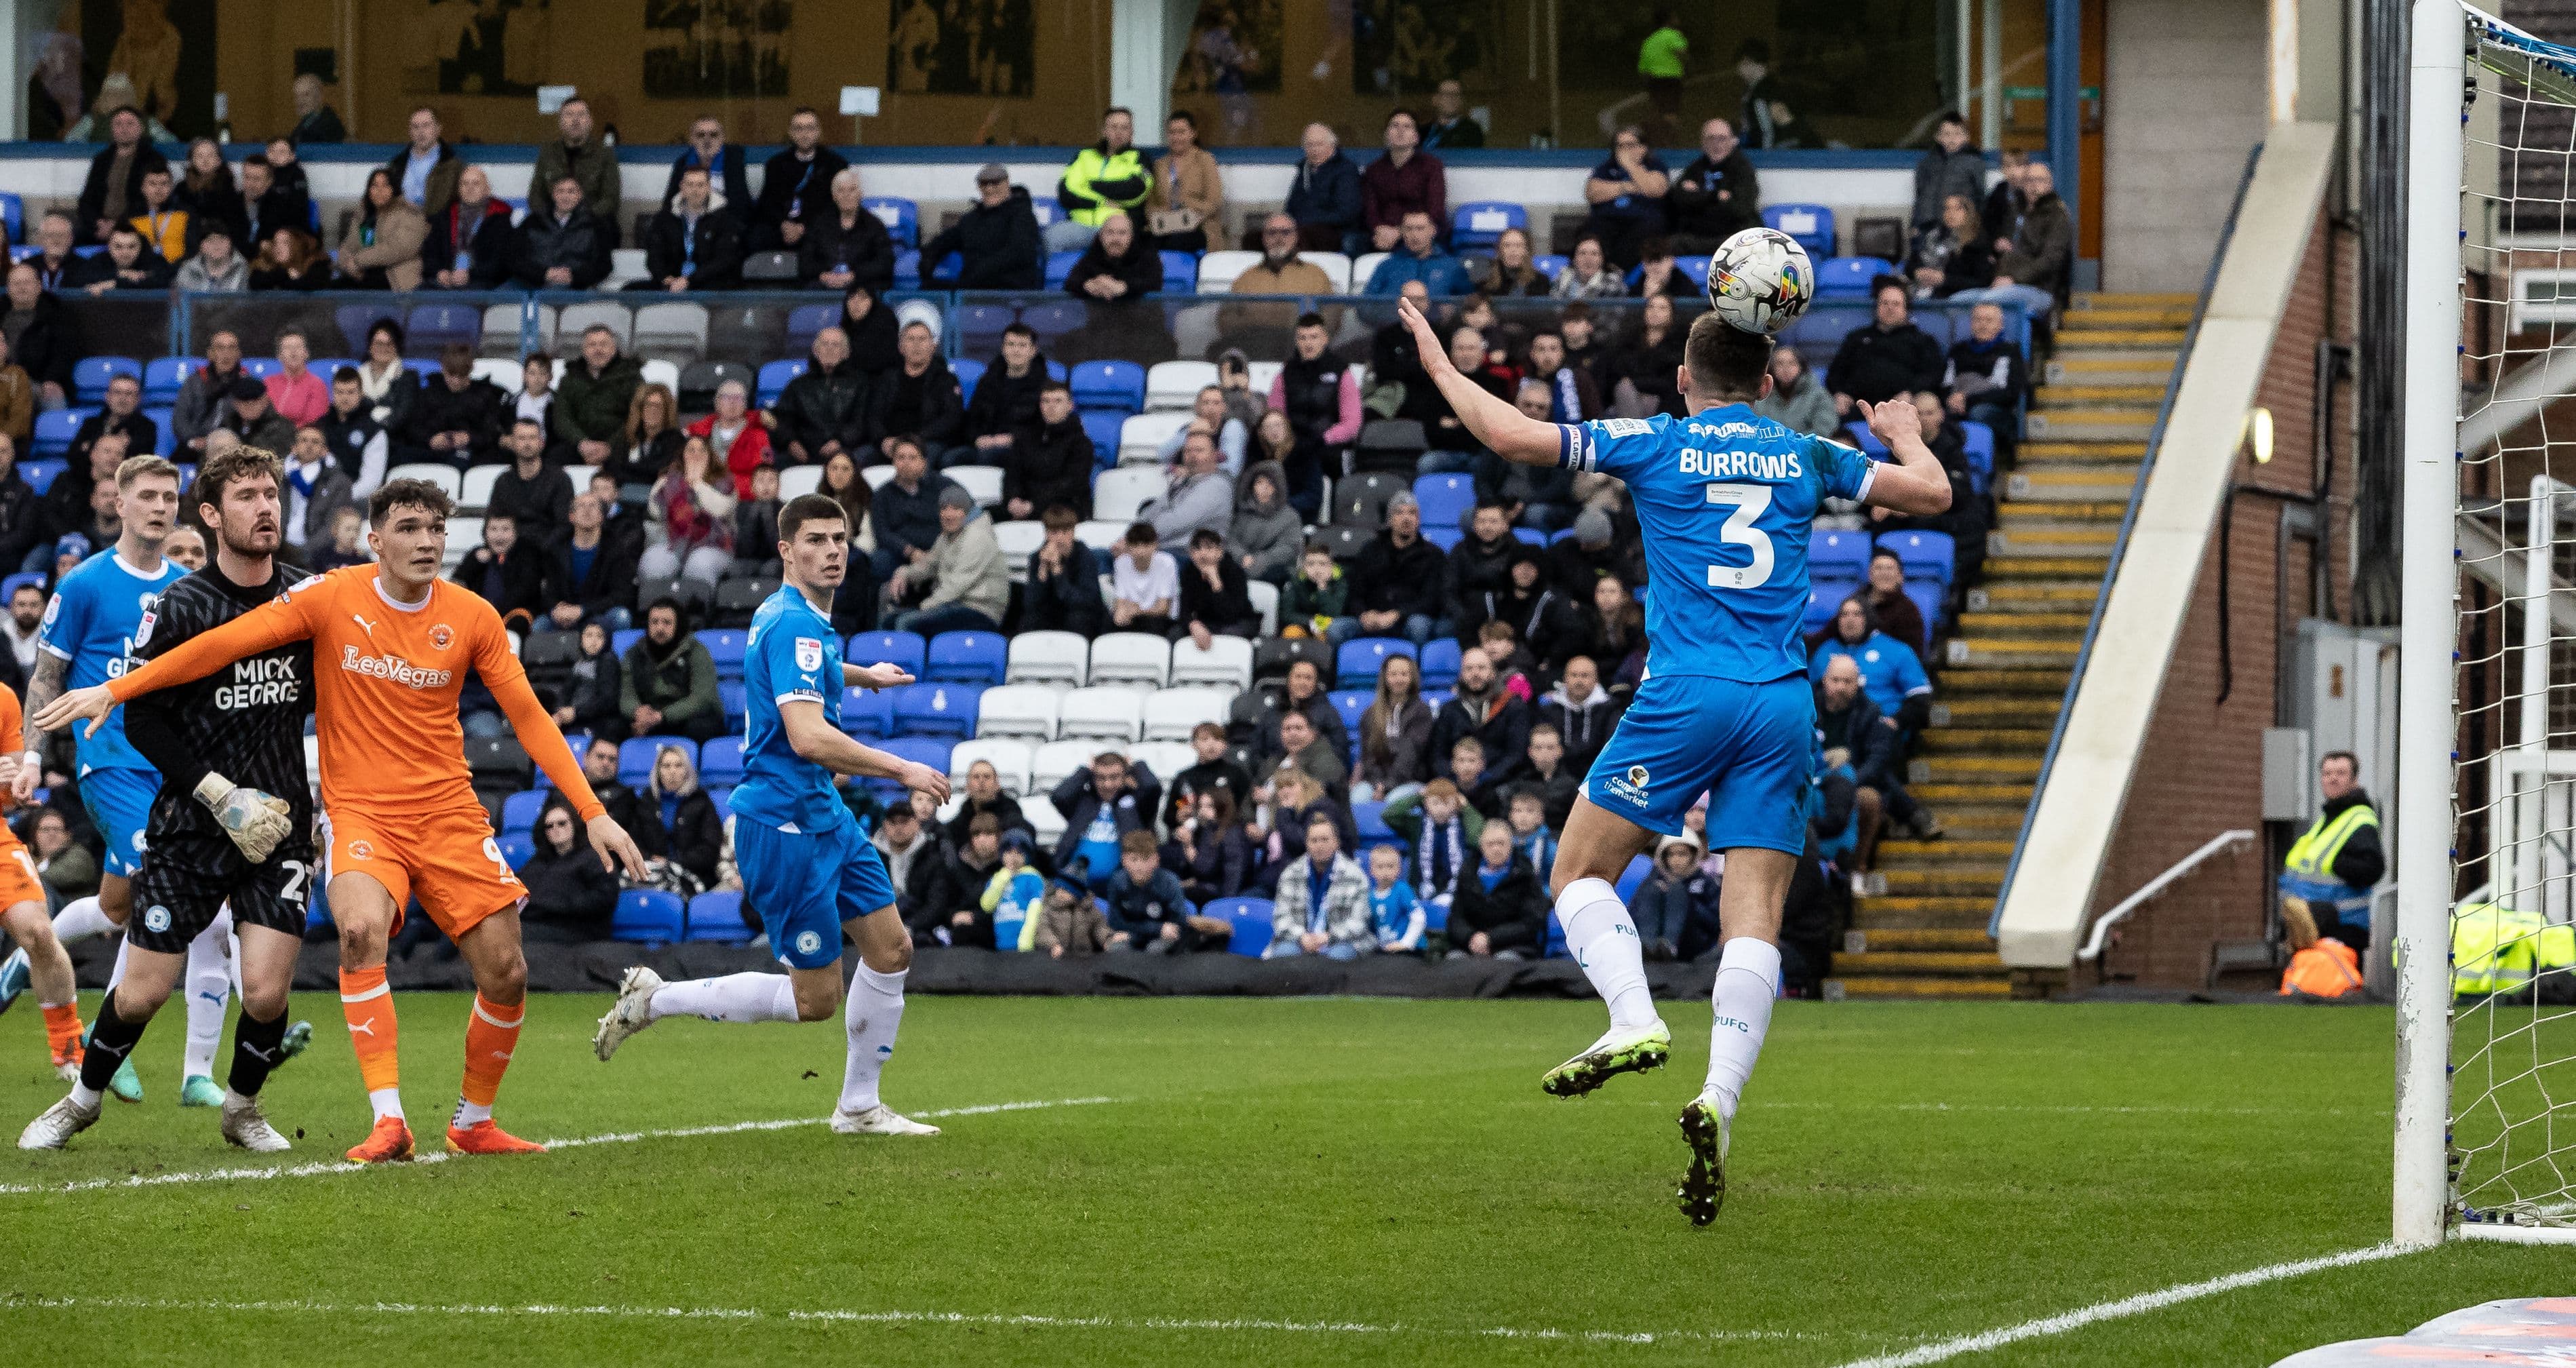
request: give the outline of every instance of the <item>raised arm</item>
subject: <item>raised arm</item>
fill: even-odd
[[[1893,467],[1883,463],[1876,468],[1862,502],[1903,514],[1932,517],[1948,510],[1953,496],[1948,473],[1922,439],[1919,415],[1910,400],[1901,398],[1876,405],[1858,401],[1856,405],[1870,429],[1898,459]]]
[[[1539,466],[1555,466],[1561,462],[1564,432],[1558,424],[1531,419],[1457,370],[1435,331],[1409,299],[1399,302],[1399,317],[1413,333],[1421,366],[1464,425],[1478,441],[1508,461]]]
[[[270,602],[219,627],[203,633],[143,666],[102,684],[74,690],[51,699],[31,720],[36,732],[50,732],[78,719],[89,722],[85,735],[94,735],[115,707],[139,695],[194,680],[243,657],[309,637],[310,631],[300,606],[291,595]]]
[[[485,618],[474,653],[475,668],[511,726],[520,743],[575,810],[605,868],[623,867],[628,876],[641,880],[647,875],[644,857],[629,835],[604,809],[543,704],[538,700],[520,665],[508,648],[508,640],[496,617]]]

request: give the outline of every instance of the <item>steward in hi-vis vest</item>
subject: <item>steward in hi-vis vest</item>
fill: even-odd
[[[2379,833],[2379,819],[2368,793],[2358,785],[2357,761],[2349,752],[2331,752],[2320,762],[2319,781],[2324,800],[2320,816],[2292,846],[2279,879],[2284,921],[2294,927],[2303,920],[2310,922],[2318,934],[2342,940],[2358,952],[2369,947],[2371,890],[2386,873],[2386,859]]]

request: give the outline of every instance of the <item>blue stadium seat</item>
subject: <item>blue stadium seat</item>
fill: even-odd
[[[718,680],[718,691],[724,724],[728,729],[738,731],[744,727],[747,715],[747,694],[745,686],[740,680]]]
[[[1832,257],[1816,263],[1816,299],[1868,300],[1871,296],[1871,283],[1879,277],[1897,274],[1893,263],[1875,257]]]
[[[167,407],[148,407],[140,410],[141,414],[156,425],[156,442],[154,454],[166,458],[173,456],[177,445],[174,427],[174,409]]]
[[[240,367],[243,373],[253,378],[264,380],[282,372],[282,365],[272,357],[258,357],[246,356],[242,359]]]
[[[644,628],[636,627],[621,630],[612,634],[611,649],[613,654],[622,659],[635,643],[643,639],[645,632]]]
[[[1069,381],[1077,406],[1085,410],[1136,413],[1144,409],[1147,381],[1146,369],[1135,362],[1122,360],[1085,361],[1071,369]]]
[[[962,272],[962,253],[952,251],[935,263],[923,281],[924,286],[954,288]]]
[[[730,803],[736,786],[710,786],[706,789],[721,821],[732,817]]]
[[[1706,293],[1710,262],[1708,257],[1693,254],[1677,258],[1675,268],[1694,283],[1699,296],[1704,298]]]
[[[698,894],[689,900],[685,910],[685,941],[696,942],[741,943],[751,940],[759,933],[744,920],[741,893],[733,890],[714,890]]]
[[[1403,840],[1395,830],[1384,821],[1383,813],[1387,804],[1381,801],[1355,801],[1351,805],[1357,843],[1364,850],[1378,844],[1404,845]]]
[[[1398,655],[1413,657],[1418,653],[1410,641],[1402,638],[1362,637],[1345,642],[1336,653],[1335,680],[1345,686],[1362,686],[1373,689],[1386,657]]]
[[[786,325],[785,342],[787,352],[800,357],[810,353],[812,342],[822,329],[837,325],[844,311],[840,303],[800,305],[789,312]]]
[[[732,735],[708,740],[702,745],[699,760],[701,786],[711,790],[719,786],[729,787],[740,784],[743,777],[743,740]]]
[[[1228,947],[1229,953],[1258,958],[1272,942],[1272,903],[1268,900],[1246,897],[1214,899],[1201,910],[1202,915],[1226,920],[1232,925],[1232,935]]]
[[[758,405],[763,408],[773,407],[778,401],[788,383],[805,372],[809,364],[806,359],[772,360],[763,364],[758,373],[756,391]]]
[[[1444,553],[1451,551],[1464,539],[1465,531],[1457,526],[1433,526],[1426,521],[1421,530],[1423,538],[1434,545]]]
[[[940,633],[929,645],[926,673],[921,677],[933,680],[968,683],[999,684],[1004,681],[1007,667],[1008,638],[999,633],[964,631]]]
[[[1454,687],[1461,662],[1462,648],[1454,638],[1445,636],[1434,639],[1421,648],[1419,663],[1422,677],[1419,685],[1424,691]]]
[[[1836,239],[1834,214],[1829,206],[1811,203],[1784,203],[1765,207],[1761,212],[1764,224],[1798,241],[1813,261],[1833,256]]]
[[[1926,580],[1922,582],[1908,582],[1903,591],[1908,599],[1914,603],[1926,626],[1927,635],[1938,631],[1945,619],[1946,595],[1943,585]]]
[[[1512,530],[1515,539],[1534,548],[1544,548],[1547,544],[1547,534],[1532,528],[1515,526]]]
[[[912,290],[921,288],[920,267],[920,255],[917,250],[903,249],[898,252],[895,263],[893,284],[895,289]]]
[[[927,643],[920,635],[906,631],[879,631],[854,634],[845,644],[844,659],[853,664],[895,664],[917,677],[925,674]]]
[[[160,357],[147,362],[143,370],[144,403],[157,406],[173,404],[188,376],[205,368],[206,363],[200,358],[178,357]]]
[[[1974,492],[1982,495],[1989,491],[1994,471],[1997,438],[1993,428],[1984,422],[1963,421],[1959,424],[1965,457],[1970,468]]]
[[[743,629],[723,628],[697,630],[693,635],[709,652],[720,680],[742,678],[748,634]]]
[[[1506,229],[1517,228],[1527,231],[1529,214],[1522,204],[1505,201],[1473,201],[1458,205],[1453,212],[1451,228],[1451,249],[1455,251],[1492,246]]]
[[[1164,270],[1163,294],[1189,294],[1195,292],[1198,270],[1198,258],[1196,254],[1180,251],[1164,250],[1160,254]]]
[[[683,736],[634,738],[621,743],[619,755],[619,780],[632,788],[641,789],[650,781],[660,750],[665,747],[678,747],[684,749],[694,761],[697,757],[698,745]]]
[[[345,350],[353,354],[365,354],[368,331],[380,320],[390,319],[400,322],[402,314],[400,306],[389,302],[343,305],[334,310],[334,319],[346,342]]]
[[[81,405],[97,405],[104,402],[110,380],[119,375],[130,376],[140,385],[144,376],[141,363],[122,356],[93,356],[77,361],[73,369],[74,401]]]
[[[938,682],[923,682],[890,690],[895,732],[902,736],[939,736],[967,738],[973,735],[983,689],[981,685]]]
[[[1887,460],[1892,458],[1892,451],[1862,422],[1855,420],[1846,424],[1843,433],[1847,441],[1875,460]]]
[[[1064,220],[1065,214],[1061,205],[1053,196],[1033,198],[1031,207],[1035,217],[1042,228]]]
[[[82,422],[87,416],[86,409],[64,408],[37,413],[34,424],[30,451],[39,458],[58,458],[67,454]]]
[[[17,572],[0,579],[0,604],[5,604],[22,587],[31,585],[44,592],[49,575],[39,572]]]
[[[1820,530],[1811,532],[1808,559],[1810,576],[1817,579],[1836,578],[1864,579],[1872,550],[1870,536],[1865,532]]]
[[[657,889],[630,889],[620,895],[613,915],[612,938],[618,941],[660,946],[683,940],[685,918],[683,902],[678,895]]]
[[[501,829],[506,833],[513,832],[525,833],[535,830],[536,820],[547,796],[545,790],[530,790],[513,794],[503,801]]]
[[[1823,629],[1831,623],[1842,602],[1860,589],[1859,580],[1814,580],[1802,618],[1802,632],[1815,632]]]
[[[948,366],[959,385],[962,398],[971,400],[975,387],[985,372],[986,364],[983,360],[960,356],[948,358]]]
[[[1356,743],[1359,737],[1361,719],[1374,700],[1374,689],[1340,689],[1329,692],[1328,699],[1343,723],[1346,734]]]
[[[1878,539],[1878,545],[1895,550],[1909,580],[1921,578],[1934,580],[1945,587],[1950,583],[1955,562],[1955,542],[1951,535],[1937,532],[1910,531],[1885,534]]]
[[[577,733],[564,737],[574,764],[578,766],[580,759],[590,748],[591,738],[588,733]],[[536,767],[534,780],[536,788],[542,790],[552,788],[552,782],[542,767]]]
[[[1001,335],[1017,316],[1016,310],[1007,304],[961,304],[951,312],[951,322],[956,331],[960,354],[987,360],[997,354]]]
[[[892,692],[845,688],[842,698],[840,724],[843,731],[855,737],[883,738],[893,734]]]
[[[1462,472],[1420,475],[1412,486],[1419,505],[1421,527],[1427,536],[1433,529],[1460,531],[1464,520],[1474,509],[1476,498],[1473,475]]]
[[[898,247],[909,249],[919,246],[919,221],[917,203],[907,198],[875,196],[862,198],[862,207],[876,216],[886,227],[889,235]]]
[[[524,869],[536,852],[535,840],[530,833],[522,831],[504,831],[497,836],[497,845],[504,859],[514,871]]]
[[[1084,303],[1067,299],[1029,305],[1021,311],[1020,321],[1035,333],[1041,350],[1054,345],[1059,338],[1084,326],[1088,317]]]
[[[1636,890],[1652,872],[1653,863],[1647,856],[1641,855],[1634,857],[1615,885],[1615,890],[1623,906],[1632,899]]]
[[[1079,421],[1095,447],[1095,464],[1103,470],[1115,465],[1127,414],[1119,411],[1092,411],[1079,414]]]
[[[1566,255],[1552,254],[1543,254],[1532,257],[1532,267],[1552,283],[1568,265],[1569,259]]]
[[[1051,291],[1063,290],[1071,271],[1084,254],[1078,250],[1049,252],[1044,267],[1044,288]]]
[[[454,343],[476,348],[481,342],[483,307],[478,304],[442,303],[420,304],[411,310],[406,323],[406,348],[415,351],[433,354]]]
[[[13,192],[0,192],[0,226],[5,226],[6,240],[12,244],[25,243],[22,197]]]
[[[879,748],[899,759],[918,762],[941,774],[948,773],[953,743],[947,739],[923,737],[895,737],[882,742]],[[871,776],[862,780],[868,791],[887,802],[901,801],[906,790],[899,780]]]
[[[415,357],[405,360],[403,364],[405,368],[414,378],[416,384],[425,385],[438,380],[441,373],[440,363],[436,359]]]

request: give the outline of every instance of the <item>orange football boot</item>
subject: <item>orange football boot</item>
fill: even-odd
[[[380,1117],[375,1122],[366,1140],[348,1150],[345,1156],[350,1163],[379,1163],[409,1161],[414,1155],[413,1138],[405,1120],[399,1117]]]
[[[543,1153],[546,1146],[518,1138],[500,1129],[495,1122],[487,1119],[462,1128],[451,1124],[446,1134],[449,1151],[460,1154],[495,1155]]]

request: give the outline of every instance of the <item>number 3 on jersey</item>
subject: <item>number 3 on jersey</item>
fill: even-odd
[[[1770,506],[1774,492],[1769,485],[1747,484],[1711,484],[1705,487],[1708,504],[1734,506],[1720,532],[1722,541],[1749,547],[1752,563],[1744,568],[1710,564],[1707,569],[1709,587],[1725,589],[1751,589],[1767,584],[1775,568],[1775,551],[1770,535],[1752,525]]]

